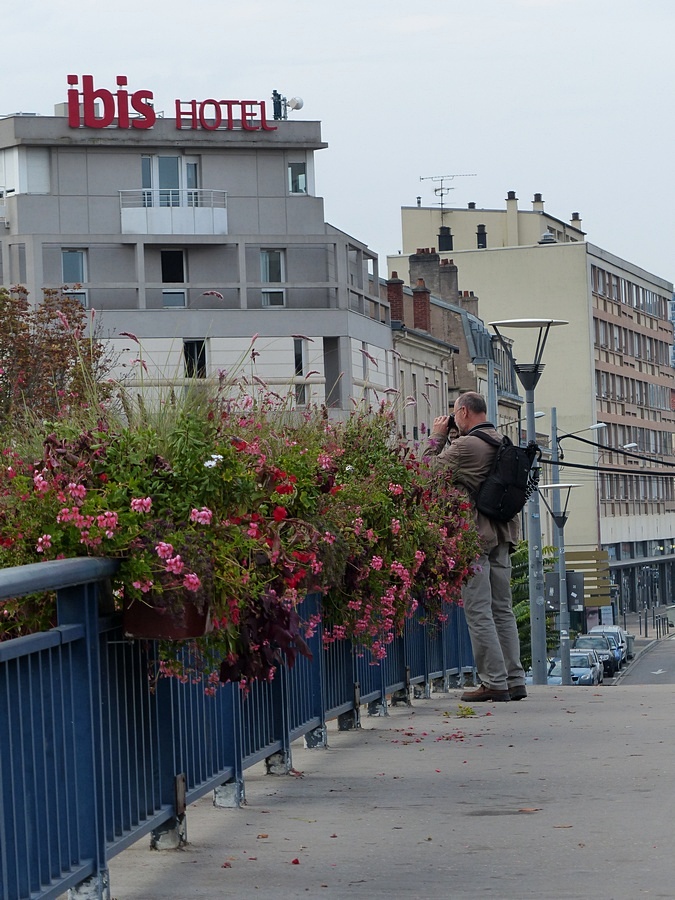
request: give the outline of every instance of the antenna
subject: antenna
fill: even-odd
[[[440,198],[439,203],[441,215],[441,223],[445,213],[444,200],[445,195],[455,188],[445,186],[444,181],[452,180],[457,177],[476,177],[476,173],[470,173],[468,174],[454,174],[448,175],[420,177],[420,181],[427,180],[432,180],[440,185],[434,188],[434,194]]]
[[[297,97],[293,97],[289,100],[284,96],[280,94],[277,90],[273,90],[272,94],[273,110],[273,116],[274,120],[286,120],[288,116],[288,109],[295,110],[303,109],[304,103],[303,98]]]

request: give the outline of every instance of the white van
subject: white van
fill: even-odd
[[[621,647],[623,664],[627,663],[628,657],[628,644],[627,635],[623,628],[617,625],[597,625],[590,628],[590,633],[607,633],[615,635],[619,641]]]

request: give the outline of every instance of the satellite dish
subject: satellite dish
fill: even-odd
[[[288,105],[291,109],[296,110],[302,109],[304,105],[303,99],[299,97],[293,97],[288,101]]]

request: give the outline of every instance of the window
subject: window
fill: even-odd
[[[83,284],[86,280],[85,267],[85,261],[86,255],[84,250],[67,249],[62,251],[62,275],[64,284]]]
[[[206,351],[205,340],[202,339],[198,340],[184,340],[184,353],[185,377],[190,378],[206,378]]]
[[[269,284],[282,284],[285,280],[285,251],[281,249],[261,249],[261,282]],[[272,290],[262,289],[262,305],[270,307],[279,307],[285,305],[285,293],[283,289]]]
[[[292,162],[288,164],[288,189],[291,194],[307,194],[307,185],[306,162]]]
[[[143,205],[147,207],[156,206],[169,207],[194,206],[198,205],[199,193],[199,182],[198,161],[193,158],[178,156],[152,156],[148,155],[141,158],[141,182],[143,198]]]
[[[62,280],[65,285],[76,285],[80,286],[87,281],[86,262],[86,251],[78,249],[65,249],[61,251],[62,269]],[[88,305],[87,291],[82,289],[76,289],[63,291],[70,296],[76,297],[85,309]]]
[[[293,342],[294,352],[294,373],[296,377],[304,377],[305,372],[304,353],[304,340],[295,338]],[[306,405],[306,385],[303,383],[296,383],[295,388],[296,405]]]
[[[161,279],[163,284],[184,284],[186,280],[184,250],[164,250],[160,251],[161,265]],[[186,289],[166,288],[162,292],[162,303],[165,308],[186,306]]]

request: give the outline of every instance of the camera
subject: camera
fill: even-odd
[[[456,428],[455,415],[451,411],[448,415],[449,423],[448,422],[449,428],[449,429],[453,429]]]

